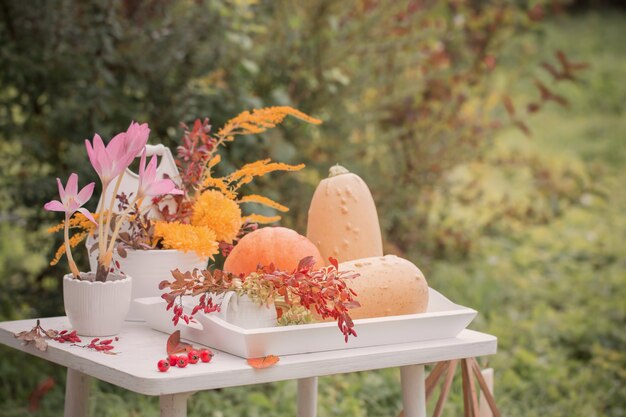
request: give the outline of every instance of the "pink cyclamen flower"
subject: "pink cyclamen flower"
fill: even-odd
[[[147,196],[157,196],[167,194],[175,194],[179,195],[184,193],[182,191],[176,188],[176,184],[170,179],[157,179],[157,159],[154,155],[146,167],[146,153],[145,148],[141,155],[139,170],[139,182],[137,194],[137,198],[141,198]]]
[[[91,198],[96,184],[93,182],[87,185],[78,192],[78,177],[76,173],[72,173],[70,176],[64,189],[60,179],[57,177],[57,182],[61,201],[53,200],[45,204],[44,208],[49,211],[60,211],[65,212],[68,217],[77,211],[82,213],[91,221],[96,224],[97,224],[91,213],[86,209],[81,207]]]
[[[146,123],[140,124],[132,122],[126,132],[121,133],[112,138],[106,148],[99,134],[94,134],[93,144],[86,140],[85,143],[87,151],[91,164],[98,174],[103,184],[108,184],[125,170],[146,145],[150,131]]]

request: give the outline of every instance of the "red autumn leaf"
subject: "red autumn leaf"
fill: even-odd
[[[192,345],[180,341],[180,329],[171,334],[167,341],[167,353],[168,355],[181,353],[186,352],[192,349]]]
[[[336,258],[330,257],[329,258],[329,262],[334,266],[337,271],[338,269],[338,262]]]
[[[354,300],[344,303],[344,305],[347,309],[351,309],[361,307],[360,303],[358,301]]]
[[[297,270],[309,269],[312,268],[315,263],[315,258],[312,256],[307,256],[299,261],[299,263],[297,267]]]
[[[268,355],[268,356],[256,358],[251,358],[247,359],[247,364],[256,369],[262,369],[270,367],[274,365],[279,362],[280,358],[274,355]]]

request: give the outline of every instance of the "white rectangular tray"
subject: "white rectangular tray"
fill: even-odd
[[[218,313],[195,315],[197,323],[186,324],[182,321],[175,327],[171,320],[173,314],[165,309],[165,301],[158,297],[142,298],[134,300],[140,313],[146,319],[146,324],[156,330],[168,333],[180,330],[182,338],[245,358],[262,357],[268,355],[289,355],[352,348],[376,346],[423,341],[456,337],[458,333],[467,327],[477,314],[475,310],[455,304],[433,289],[429,289],[429,305],[426,313],[354,320],[357,337],[350,337],[347,343],[335,322],[331,322],[253,329],[244,329],[224,321]]]

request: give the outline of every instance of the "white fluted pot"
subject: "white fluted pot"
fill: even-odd
[[[66,274],[63,281],[63,291],[65,311],[72,327],[80,336],[110,336],[118,334],[129,310],[131,302],[132,278],[128,276],[110,274],[107,281],[103,282],[79,279],[75,279],[71,274]]]
[[[266,305],[260,305],[245,295],[238,296],[233,290],[225,294],[221,303],[221,315],[224,320],[239,327],[246,329],[253,329],[271,327],[277,326],[277,313],[274,303],[270,303]]]
[[[120,271],[129,276],[133,276],[132,291],[132,299],[147,297],[159,297],[163,292],[157,287],[162,280],[172,281],[171,270],[179,269],[183,272],[207,268],[208,258],[201,259],[193,252],[185,252],[170,249],[138,250],[127,249],[127,255],[124,259],[116,255],[114,259],[120,263]],[[139,307],[132,303],[125,320],[133,321],[143,321]],[[97,250],[90,254],[90,262],[92,270],[97,270]]]

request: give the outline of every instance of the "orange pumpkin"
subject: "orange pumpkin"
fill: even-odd
[[[305,237],[290,229],[283,227],[264,227],[248,234],[240,240],[226,259],[224,266],[224,270],[231,273],[246,275],[257,270],[258,265],[268,265],[273,263],[277,269],[288,271],[295,269],[302,258],[313,256],[316,261],[316,267],[324,267],[324,262],[317,247]]]

